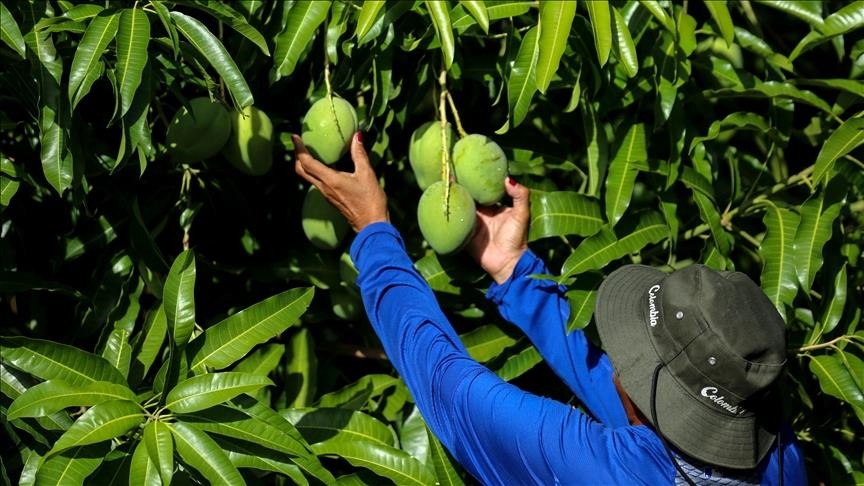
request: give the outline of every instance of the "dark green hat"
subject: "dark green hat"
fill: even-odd
[[[769,450],[776,436],[778,420],[777,410],[765,410],[766,390],[782,372],[786,354],[785,323],[762,289],[743,273],[716,271],[704,265],[694,265],[669,274],[644,265],[627,265],[611,273],[601,286],[596,301],[595,318],[601,340],[623,387],[637,407],[651,420],[656,430],[683,454],[703,462],[727,468],[748,469],[755,467]],[[652,390],[657,393],[652,401]]]

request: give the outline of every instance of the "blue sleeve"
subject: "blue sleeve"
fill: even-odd
[[[487,297],[498,305],[501,315],[525,333],[551,368],[568,386],[596,419],[611,427],[628,427],[629,422],[613,382],[613,369],[607,355],[591,344],[583,332],[578,330],[568,334],[566,328],[569,311],[569,304],[565,296],[565,288],[551,280],[531,278],[536,275],[549,273],[544,264],[534,253],[528,250],[522,256],[509,279],[501,285],[493,284],[487,292]]]
[[[763,471],[761,484],[764,486],[773,486],[777,485],[792,486],[806,486],[808,482],[804,459],[803,455],[792,431],[785,423],[780,429],[781,447],[783,455],[782,468],[783,481],[779,481],[780,475],[780,463],[779,459],[778,448],[775,447],[766,463]]]
[[[645,427],[609,428],[576,409],[565,404],[528,393],[504,381],[470,357],[438,305],[434,294],[406,254],[399,233],[389,223],[374,223],[360,232],[351,247],[351,255],[359,271],[358,282],[369,319],[393,365],[404,380],[429,427],[459,463],[484,484],[559,484],[564,483],[621,484],[657,484],[669,481],[671,467],[656,445],[656,437]]]

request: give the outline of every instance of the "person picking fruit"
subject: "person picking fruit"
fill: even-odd
[[[530,393],[506,382],[470,356],[438,304],[431,288],[413,266],[397,229],[389,221],[386,195],[378,183],[358,131],[350,142],[354,173],[336,171],[315,159],[295,135],[296,173],[312,184],[343,214],[357,234],[350,249],[367,315],[391,362],[408,387],[427,424],[456,460],[483,484],[521,485],[580,484],[626,485],[637,484],[767,484],[806,485],[805,462],[790,429],[780,420],[777,384],[786,360],[785,324],[761,289],[741,272],[717,272],[700,264],[669,273],[645,265],[625,265],[612,272],[598,289],[594,320],[605,350],[595,347],[581,330],[566,333],[569,309],[564,286],[531,275],[550,273],[528,246],[529,189],[508,177],[505,186],[513,205],[478,206],[477,223],[465,249],[494,280],[487,293],[504,318],[521,329],[531,340],[544,359],[580,400],[583,409]]]

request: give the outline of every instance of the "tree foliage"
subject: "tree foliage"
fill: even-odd
[[[482,298],[489,281],[465,255],[440,256],[431,251],[418,230],[415,211],[420,192],[407,159],[411,132],[428,121],[451,122],[462,136],[475,132],[491,137],[507,152],[510,173],[532,189],[530,244],[569,291],[571,327],[592,334],[591,311],[601,276],[631,261],[673,270],[696,262],[745,272],[759,282],[788,324],[789,366],[783,381],[783,412],[804,447],[810,479],[836,485],[864,481],[864,331],[860,327],[864,288],[864,116],[864,11],[858,1],[673,2],[664,0],[526,1],[297,1],[143,0],[134,1],[2,0],[0,6],[0,262],[2,483],[165,484],[186,481],[213,483],[463,484],[472,482],[429,432],[363,316],[346,239],[333,251],[312,246],[302,233],[301,209],[307,186],[293,173],[292,133],[300,133],[304,114],[314,101],[335,93],[356,106],[367,147],[390,199],[391,219],[472,355],[506,379],[534,392],[570,401],[571,393],[549,376],[537,351]],[[265,178],[241,173],[219,155],[192,165],[168,158],[165,135],[172,118],[191,99],[204,95],[235,111],[254,104],[270,116],[276,133],[273,168]]]

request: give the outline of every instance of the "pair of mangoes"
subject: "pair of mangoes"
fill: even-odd
[[[229,111],[221,103],[212,101],[207,97],[198,97],[192,99],[176,113],[170,124],[166,135],[167,151],[172,160],[183,163],[195,163],[212,157],[221,152],[231,165],[244,173],[255,176],[266,174],[272,168],[273,152],[273,126],[268,114],[254,106],[248,106],[240,110]]]
[[[305,115],[303,121],[301,139],[310,153],[325,164],[332,165],[342,158],[348,150],[352,136],[358,128],[358,118],[355,109],[347,100],[334,96],[327,96],[313,103]],[[330,204],[314,186],[309,186],[301,209],[302,225],[305,236],[315,246],[322,249],[332,249],[337,248],[351,227],[337,209]]]
[[[476,205],[490,205],[498,203],[503,197],[506,191],[504,184],[508,166],[506,155],[498,144],[483,134],[470,134],[453,143],[454,133],[449,124],[445,125],[443,137],[440,122],[427,122],[416,129],[412,135],[409,150],[409,161],[418,184],[423,191],[417,210],[418,224],[422,234],[433,250],[440,254],[454,253],[464,246],[473,231],[476,221]],[[441,179],[443,150],[449,151],[455,181],[449,182]]]

